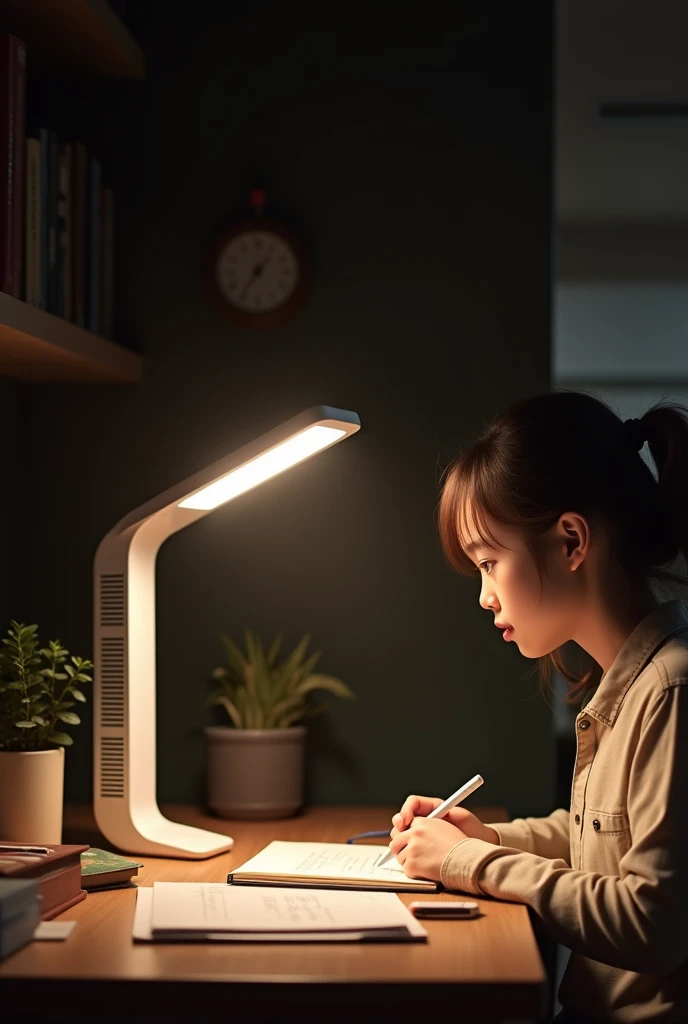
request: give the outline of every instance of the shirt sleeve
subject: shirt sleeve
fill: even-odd
[[[471,837],[463,840],[447,853],[440,874],[445,887],[524,903],[532,907],[558,941],[579,954],[625,970],[666,976],[688,958],[688,768],[688,683],[667,686],[651,710],[640,734],[629,778],[628,810],[633,844],[620,861],[617,876],[573,869],[562,858],[549,859],[517,848],[499,847]]]
[[[492,823],[488,826],[493,828],[499,836],[501,846],[509,847],[550,859],[561,858],[570,865],[569,811],[560,808],[543,818],[517,818],[507,823]]]

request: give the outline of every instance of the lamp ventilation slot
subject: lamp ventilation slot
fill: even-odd
[[[100,666],[99,671],[100,711],[100,728],[124,728],[124,640],[121,636],[115,638],[101,638]]]
[[[125,623],[124,578],[123,574],[102,574],[100,578],[100,626],[106,628],[112,627],[123,628]]]
[[[117,737],[101,737],[100,766],[100,797],[124,797],[124,739]]]

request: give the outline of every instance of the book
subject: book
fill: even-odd
[[[40,901],[37,881],[32,879],[0,879],[0,959],[4,958],[32,940],[34,931],[40,920]]]
[[[72,255],[71,251],[73,227],[72,196],[71,190],[72,184],[73,143],[61,140],[58,145],[57,157],[58,161],[56,217],[56,314],[68,320],[72,320]]]
[[[112,188],[105,185],[102,190],[102,267],[101,284],[102,288],[101,303],[101,326],[103,335],[112,340],[114,331],[114,194]]]
[[[9,33],[0,33],[0,290],[20,298],[22,286],[23,219],[24,197],[24,155],[26,64],[26,50],[23,41]]]
[[[49,301],[48,274],[49,254],[49,202],[50,180],[50,130],[42,126],[39,130],[40,150],[40,240],[39,248],[40,254],[40,308],[48,311]]]
[[[86,271],[87,249],[88,157],[86,146],[81,142],[75,141],[74,148],[72,193],[73,203],[73,234],[72,257],[73,305],[73,318],[75,323],[82,328],[86,328]]]
[[[17,917],[22,915],[32,908],[37,908],[39,904],[39,898],[37,882],[32,879],[0,879],[0,929],[4,927],[7,923]]]
[[[38,902],[4,924],[0,928],[0,961],[25,945],[32,941],[37,926],[40,920]]]
[[[114,853],[96,848],[91,848],[81,854],[81,886],[88,891],[104,887],[126,886],[142,866],[142,863],[133,861]]]
[[[87,296],[87,329],[95,333],[100,333],[102,329],[102,305],[101,301],[102,281],[102,165],[99,159],[90,156],[88,168],[87,253],[87,276],[86,280]]]
[[[291,941],[303,942],[324,941],[414,941],[427,939],[427,932],[395,894],[390,892],[334,891],[286,887],[275,890],[244,889],[218,883],[156,882],[152,888],[139,887],[132,935],[139,941]]]
[[[41,303],[41,144],[39,138],[27,137],[26,143],[25,165],[26,169],[25,224],[25,246],[24,300],[29,304],[40,307]]]
[[[406,876],[398,862],[394,861],[378,868],[378,863],[389,851],[388,846],[294,841],[272,841],[255,856],[233,870],[227,877],[228,883],[234,884],[382,890],[392,890],[398,892],[438,892],[438,883],[423,879],[416,879]]]
[[[59,160],[59,142],[57,134],[49,128],[47,134],[47,165],[46,188],[47,212],[47,304],[46,308],[48,312],[56,314],[58,306],[57,232],[57,212],[58,190]]]
[[[0,878],[31,878],[37,881],[41,900],[40,915],[42,920],[50,919],[86,897],[87,893],[81,887],[81,853],[88,849],[88,845],[71,845],[57,844],[43,848],[46,852],[29,853],[22,844],[0,841]]]

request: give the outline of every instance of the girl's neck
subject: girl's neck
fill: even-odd
[[[659,602],[652,594],[646,591],[633,593],[627,585],[616,588],[614,594],[599,595],[586,603],[586,610],[578,619],[577,635],[573,639],[601,666],[603,675],[607,673],[626,641],[636,627]]]

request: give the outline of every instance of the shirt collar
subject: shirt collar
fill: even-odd
[[[581,713],[589,714],[609,726],[613,726],[626,693],[658,648],[666,639],[688,627],[688,614],[682,600],[671,600],[657,606],[641,620],[624,643],[612,664],[601,680],[593,696]]]

